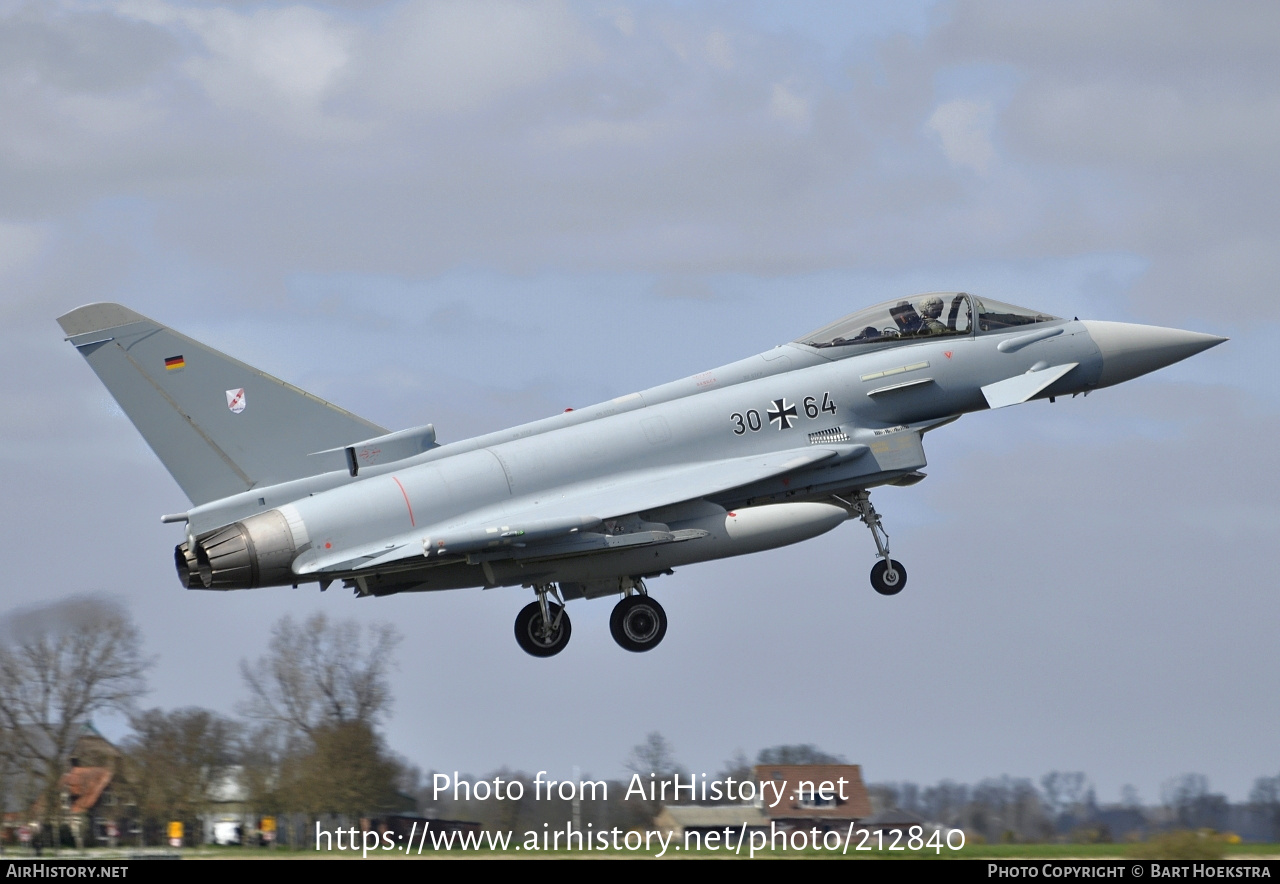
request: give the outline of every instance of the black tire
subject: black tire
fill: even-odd
[[[907,574],[904,567],[899,562],[892,560],[888,563],[882,559],[872,568],[870,578],[873,588],[879,593],[887,596],[896,595],[905,587],[907,580]],[[894,574],[889,576],[889,566],[891,562]]]
[[[610,630],[615,641],[624,649],[634,652],[644,652],[656,647],[663,639],[667,630],[667,617],[663,608],[657,601],[646,595],[632,595],[624,598],[615,606],[610,618]]]
[[[556,603],[548,602],[548,611],[553,623],[558,616],[558,628],[549,636],[542,636],[543,622],[540,604],[535,601],[522,609],[515,620],[515,637],[522,650],[535,657],[548,657],[556,655],[566,647],[571,635],[571,623],[568,614]]]

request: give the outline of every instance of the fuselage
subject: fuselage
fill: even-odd
[[[582,487],[621,482],[647,471],[819,445],[855,452],[860,456],[835,458],[789,476],[744,486],[715,496],[715,502],[728,508],[779,500],[810,500],[899,480],[925,466],[919,426],[988,407],[981,387],[1043,365],[1077,364],[1068,374],[1037,395],[1041,398],[1086,391],[1096,385],[1103,368],[1100,352],[1081,321],[1060,321],[1053,336],[1002,353],[998,345],[1027,332],[924,338],[866,352],[830,352],[794,343],[683,380],[501,432],[437,447],[414,458],[364,471],[354,478],[342,471],[252,491],[193,510],[189,515],[191,534],[287,504],[290,518],[303,524],[311,547],[297,558],[296,574],[318,561],[334,563],[415,542],[463,522],[501,521],[505,512],[554,512],[556,502]]]
[[[761,517],[753,540],[733,543],[723,514],[770,504],[843,501],[853,492],[889,483],[909,484],[922,478],[924,432],[963,414],[1005,404],[1088,392],[1181,359],[1222,339],[1155,327],[1070,320],[1035,313],[955,294],[949,327],[937,321],[931,333],[905,301],[890,309],[903,331],[861,326],[874,311],[853,315],[807,338],[688,378],[503,431],[436,447],[415,456],[361,470],[340,470],[251,491],[195,508],[188,515],[189,546],[212,529],[275,509],[281,515],[259,532],[290,564],[275,569],[269,583],[355,578],[368,593],[549,581],[589,583],[784,544],[829,530],[840,520],[824,509],[788,509],[789,518]],[[511,554],[506,535],[517,535],[521,549],[542,535],[570,535],[580,530],[625,533],[646,525],[697,536],[697,542],[672,544],[661,550],[591,549],[589,557],[561,544],[543,555]],[[744,481],[702,489],[699,468],[722,469],[741,463]],[[799,452],[794,469],[772,470],[761,458]],[[645,496],[650,483],[665,483],[662,493]],[[900,312],[910,311],[914,325],[906,326]]]
[[[547,599],[621,595],[609,624],[617,643],[631,651],[651,650],[665,635],[665,616],[644,582],[686,564],[765,550],[816,537],[855,516],[871,530],[880,560],[871,571],[872,586],[883,595],[897,594],[906,583],[905,567],[893,558],[868,490],[883,484],[911,485],[924,478],[923,434],[970,412],[1089,391],[1144,375],[1223,341],[1214,336],[1132,324],[1070,320],[962,293],[932,293],[866,308],[771,351],[664,385],[478,438],[440,445],[432,425],[391,432],[199,343],[119,304],[89,304],[58,318],[65,331],[196,506],[162,520],[186,523],[187,539],[174,550],[178,576],[186,588],[220,590],[341,580],[363,595],[482,586],[529,585],[539,598],[516,617],[516,640],[535,657],[559,653],[571,633],[563,608]]]

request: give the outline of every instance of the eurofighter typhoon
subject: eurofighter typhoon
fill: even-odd
[[[821,535],[856,517],[871,531],[877,552],[870,583],[885,596],[903,590],[908,572],[894,559],[869,491],[880,485],[910,486],[925,477],[924,435],[966,413],[1084,393],[1130,380],[1222,343],[1218,336],[1136,324],[1071,320],[963,293],[940,293],[893,301],[863,310],[767,352],[674,382],[471,440],[441,443],[432,425],[391,432],[117,304],[95,303],[60,316],[59,324],[190,499],[190,509],[161,518],[187,528],[174,554],[179,580],[189,589],[226,590],[340,581],[360,596],[478,587],[523,586],[537,596],[515,618],[515,639],[528,654],[545,658],[563,651],[572,633],[566,600],[618,597],[609,625],[614,639],[627,651],[648,651],[663,641],[668,618],[645,584],[684,565],[781,547]]]

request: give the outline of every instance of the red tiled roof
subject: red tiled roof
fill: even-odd
[[[864,819],[872,814],[870,799],[858,765],[829,764],[825,765],[755,765],[753,773],[758,783],[768,780],[786,782],[784,797],[775,807],[769,807],[770,801],[765,802],[765,811],[772,819],[787,818]],[[823,783],[827,783],[835,800],[834,805],[814,806],[812,801],[804,801],[806,797],[811,799]],[[801,783],[806,783],[806,796],[800,793]],[[839,798],[842,790],[845,798]]]
[[[60,779],[60,785],[71,797],[71,813],[83,813],[93,808],[101,798],[102,794],[112,781],[111,769],[99,767],[74,767]]]

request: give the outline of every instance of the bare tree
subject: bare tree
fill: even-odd
[[[1084,772],[1064,772],[1055,770],[1041,777],[1041,785],[1049,813],[1055,829],[1062,828],[1069,830],[1080,825],[1082,821],[1090,816],[1090,807],[1093,791]]]
[[[685,775],[684,768],[675,760],[673,747],[659,731],[653,731],[647,735],[644,742],[633,747],[626,763],[627,769],[643,777],[653,774],[660,780],[665,780],[676,774]]]
[[[757,764],[764,765],[830,765],[847,763],[842,756],[828,754],[812,744],[784,744],[761,749],[757,757]]]
[[[301,797],[296,794],[295,781],[296,758],[307,751],[311,739],[303,735],[289,732],[287,728],[278,722],[267,721],[257,724],[246,735],[241,745],[241,784],[245,792],[250,815],[254,820],[267,816],[282,820],[284,815],[301,805]],[[256,828],[244,833],[246,845],[256,842],[258,833]],[[287,838],[291,830],[288,825],[282,825],[278,831],[279,835]]]
[[[333,622],[319,612],[300,624],[287,615],[274,626],[268,653],[252,665],[242,660],[241,673],[252,695],[245,713],[256,719],[280,723],[296,733],[314,736],[318,729],[356,723],[374,727],[389,708],[392,698],[387,676],[394,664],[393,653],[402,638],[390,624],[372,624],[363,629],[353,620]]]
[[[988,840],[1013,841],[1039,840],[1049,836],[1051,829],[1040,794],[1030,780],[1006,776],[985,779],[973,787],[963,813],[966,820],[964,827],[978,829]]]
[[[224,788],[237,758],[237,738],[241,727],[237,723],[209,710],[198,708],[187,708],[168,712],[155,708],[134,716],[131,721],[134,734],[124,746],[130,762],[130,785],[135,796],[144,830],[155,829],[169,820],[182,820],[190,826],[207,813],[218,791]]]
[[[739,747],[732,757],[724,762],[721,769],[717,774],[717,779],[724,780],[731,777],[736,780],[742,781],[752,777],[753,771],[750,761],[743,750]]]
[[[11,613],[0,626],[0,727],[5,733],[5,749],[39,786],[45,829],[56,840],[61,807],[59,785],[84,726],[95,713],[107,710],[127,711],[145,690],[144,674],[151,662],[142,656],[140,634],[125,610],[117,604],[97,597],[81,597]]]
[[[637,783],[647,795],[649,789],[656,789],[655,795],[661,795],[663,784],[671,782],[675,777],[687,778],[686,771],[676,759],[672,745],[659,731],[647,733],[645,741],[633,747],[624,766],[634,774],[630,783]],[[663,801],[646,799],[634,803],[633,808],[641,811],[641,818],[646,825],[659,811]]]
[[[961,825],[965,818],[966,808],[970,801],[971,789],[967,784],[959,784],[949,780],[943,780],[934,786],[925,788],[921,795],[921,811],[927,819],[955,826]]]
[[[313,816],[334,815],[350,819],[395,809],[397,798],[396,787],[401,767],[386,749],[380,737],[367,722],[349,721],[344,723],[322,725],[311,732],[311,747],[286,764],[286,776],[301,808]]]
[[[388,675],[394,664],[394,650],[402,639],[389,623],[362,627],[353,620],[333,622],[319,612],[299,624],[287,615],[275,625],[267,653],[251,665],[242,660],[241,671],[251,696],[244,712],[267,726],[262,733],[272,736],[270,751],[249,752],[250,792],[259,807],[275,806],[289,813],[350,815],[387,808],[399,769],[377,733],[377,725],[392,703]]]
[[[1280,840],[1280,775],[1269,777],[1259,777],[1255,781],[1249,797],[1251,808],[1267,824],[1272,840]]]
[[[1141,809],[1142,804],[1139,792],[1137,788],[1131,784],[1125,784],[1121,790],[1121,804],[1126,808],[1136,810]]]
[[[1189,773],[1171,779],[1162,784],[1162,798],[1172,822],[1182,828],[1224,828],[1227,811],[1227,803],[1224,795],[1209,793],[1208,778],[1201,774]]]

